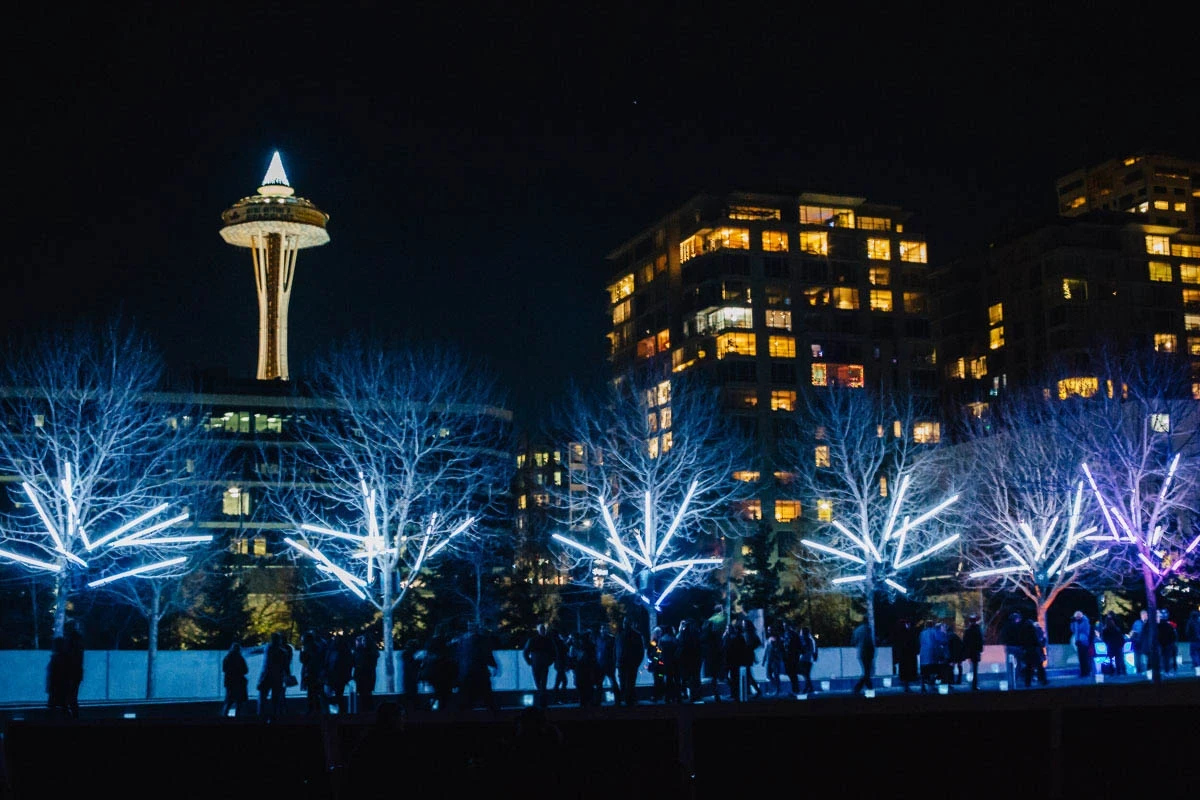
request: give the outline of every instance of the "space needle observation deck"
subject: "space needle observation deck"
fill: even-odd
[[[251,249],[259,311],[259,333],[257,379],[262,380],[289,380],[287,349],[288,310],[299,249],[323,245],[329,241],[326,225],[329,217],[310,201],[296,196],[285,174],[279,153],[275,152],[256,195],[242,198],[222,213],[221,237],[229,244]]]

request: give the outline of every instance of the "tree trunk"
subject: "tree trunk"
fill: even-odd
[[[161,605],[161,591],[160,584],[156,581],[152,581],[153,586],[150,613],[148,617],[148,640],[146,686],[146,698],[151,699],[155,697],[156,689],[155,666],[158,644],[159,624],[162,616]]]
[[[393,590],[394,572],[390,569],[379,576],[383,582],[382,603],[382,623],[381,642],[383,646],[384,670],[384,683],[385,691],[390,694],[395,692],[396,679],[395,672],[393,639],[394,611]]]

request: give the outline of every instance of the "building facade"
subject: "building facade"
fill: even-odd
[[[787,466],[780,461],[779,444],[784,420],[796,411],[804,391],[836,383],[935,400],[937,391],[934,347],[930,331],[928,249],[924,236],[907,228],[911,215],[896,206],[876,204],[859,197],[811,193],[785,194],[738,192],[697,195],[614,250],[608,255],[609,357],[613,375],[645,371],[661,379],[661,397],[669,398],[671,377],[690,370],[703,371],[720,389],[722,407],[757,440],[761,463],[747,465],[738,477],[758,483],[760,497],[747,506],[747,515],[779,529],[794,529],[802,511],[799,499],[789,495]],[[937,421],[930,418],[919,434],[933,440],[941,434]]]

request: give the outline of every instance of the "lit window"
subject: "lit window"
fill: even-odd
[[[762,250],[769,252],[786,252],[788,249],[788,233],[780,231],[762,231]]]
[[[1169,201],[1163,200],[1156,200],[1153,204],[1154,210],[1169,210],[1170,205]]]
[[[1176,351],[1177,345],[1177,338],[1175,334],[1171,333],[1156,333],[1154,336],[1154,347],[1155,351],[1172,353]]]
[[[732,473],[732,479],[743,482],[754,482],[758,481],[760,477],[760,473],[757,471],[740,470]]]
[[[830,299],[830,289],[823,287],[808,287],[802,290],[807,302],[810,306],[825,306],[829,305]]]
[[[639,271],[638,276],[640,281],[643,286],[653,281],[655,276],[654,264],[645,264]]]
[[[828,445],[821,445],[814,448],[815,467],[824,467],[826,468],[830,466],[830,451]]]
[[[870,291],[870,308],[874,311],[888,312],[892,311],[892,292],[889,290],[880,290],[874,289]]]
[[[989,347],[993,350],[998,349],[1004,346],[1004,330],[1003,326],[998,326],[990,329],[989,334]]]
[[[669,431],[664,433],[661,438],[662,443],[661,448],[662,453],[665,454],[671,450],[673,442],[673,433]]]
[[[526,458],[525,454],[521,454],[516,457],[516,464],[518,469],[523,468],[525,464]]]
[[[869,259],[878,260],[890,260],[891,256],[891,242],[889,239],[869,237],[867,241],[867,255]]]
[[[979,379],[987,376],[987,356],[982,356],[971,360],[969,366],[970,370],[970,374],[973,379]]]
[[[790,522],[800,516],[801,510],[801,505],[799,501],[791,500],[775,500],[775,521],[783,523]]]
[[[752,408],[757,406],[757,393],[751,389],[727,389],[724,393],[726,407],[735,409],[740,408]]]
[[[940,424],[936,422],[925,421],[916,423],[913,430],[913,441],[919,444],[934,444],[940,442]]]
[[[1098,390],[1098,380],[1094,377],[1073,377],[1060,380],[1057,386],[1059,399],[1066,399],[1071,396],[1077,396],[1089,398],[1095,395]]]
[[[769,348],[769,354],[771,357],[786,358],[794,358],[796,354],[795,345],[795,338],[790,336],[779,336],[773,335],[768,338]]]
[[[772,219],[777,220],[781,219],[781,213],[779,209],[753,206],[739,205],[731,206],[727,215],[730,219],[745,220],[768,220]]]
[[[656,433],[658,430],[658,416],[656,411],[652,411],[647,414],[647,433]]]
[[[637,346],[637,354],[638,358],[650,358],[656,354],[656,340],[654,336],[650,336],[638,341]]]
[[[830,522],[832,519],[832,501],[825,499],[819,499],[817,502],[818,520],[824,522]]]
[[[630,274],[623,277],[607,288],[610,294],[610,302],[614,304],[634,293],[634,275]]]
[[[1170,433],[1170,415],[1163,413],[1154,413],[1149,416],[1150,429],[1154,432],[1159,433]]]
[[[1170,246],[1171,254],[1178,257],[1187,258],[1200,258],[1200,245],[1181,244],[1177,243]]]
[[[756,336],[752,333],[741,333],[736,332],[719,335],[716,340],[716,355],[718,359],[722,359],[727,355],[746,355],[751,356],[756,355]]]
[[[665,329],[657,333],[657,348],[658,352],[664,352],[670,349],[670,335],[669,330]]]
[[[659,453],[659,440],[656,436],[647,441],[647,450],[649,458],[654,459],[658,457]]]
[[[250,506],[250,492],[237,486],[231,486],[224,491],[222,499],[222,514],[228,516],[245,516],[249,514]]]
[[[899,244],[900,258],[901,261],[913,263],[927,263],[927,243],[919,241],[905,241],[901,240]]]
[[[904,292],[903,297],[904,309],[906,313],[913,314],[925,314],[928,310],[928,303],[926,294],[923,292]]]
[[[1180,274],[1180,281],[1183,283],[1195,284],[1200,283],[1200,265],[1184,263],[1179,264]]]
[[[517,504],[519,509],[527,509],[527,495],[521,494],[518,498],[518,502]]]
[[[721,308],[706,314],[698,314],[696,319],[697,325],[697,333],[704,333],[708,331],[719,332],[730,328],[749,329],[753,328],[753,311],[750,307],[731,306]]]
[[[857,227],[862,230],[868,230],[887,231],[891,230],[891,220],[887,218],[869,217],[865,217],[859,216],[857,222]]]
[[[1145,237],[1146,245],[1146,252],[1159,255],[1168,255],[1170,252],[1169,237],[1156,235],[1148,235]]]
[[[1082,279],[1063,278],[1062,283],[1062,295],[1065,300],[1083,301],[1087,301],[1087,282]]]
[[[1200,337],[1187,337],[1189,355],[1194,356],[1200,356]]]
[[[812,363],[811,383],[815,386],[826,386],[830,382],[849,388],[862,388],[864,383],[863,365]]]
[[[997,303],[988,307],[989,324],[994,325],[1001,323],[1003,320],[1003,312],[1002,303]]]
[[[1186,202],[1175,202],[1173,205],[1173,211],[1181,213],[1186,213],[1187,205],[1186,207]]]
[[[855,228],[855,215],[853,210],[828,207],[800,206],[800,223],[805,224],[818,224],[833,227]]]
[[[549,495],[545,493],[537,493],[533,495],[533,502],[536,507],[545,507],[549,506]]]
[[[659,412],[660,426],[664,431],[671,428],[673,415],[670,406],[663,406]]]
[[[882,497],[888,497],[888,481],[886,476],[880,476],[879,483],[879,495]]]
[[[562,485],[562,470],[556,470],[553,474],[553,479],[554,485],[558,486]]]
[[[671,384],[669,380],[658,382],[656,388],[658,405],[664,405],[670,402],[671,398]]]
[[[1200,331],[1200,314],[1184,314],[1184,326],[1186,331]]]
[[[893,420],[892,433],[893,437],[898,439],[903,437],[903,428],[900,420]]]
[[[797,397],[796,391],[792,390],[772,390],[771,395],[771,410],[776,411],[794,411]]]
[[[952,379],[965,379],[965,358],[959,358],[947,364],[947,376]]]
[[[696,234],[683,241],[679,245],[679,256],[681,264],[685,263],[695,257],[704,253],[704,240],[700,234]]]
[[[1200,306],[1200,290],[1182,289],[1182,301],[1185,308],[1194,310]]]
[[[765,313],[767,327],[788,330],[792,330],[792,311],[769,309]]]
[[[834,287],[831,292],[833,306],[842,310],[856,310],[859,308],[858,289],[850,287]]]
[[[1171,264],[1167,262],[1155,261],[1149,261],[1149,280],[1159,282],[1171,282],[1173,278]]]
[[[824,231],[801,231],[799,242],[800,250],[805,253],[819,255],[828,255],[828,233]]]
[[[624,300],[612,308],[612,318],[614,326],[624,322],[630,317],[631,309],[631,300]]]
[[[540,468],[547,466],[549,462],[549,452],[539,452],[534,454],[535,465]]]
[[[973,418],[982,418],[984,414],[988,411],[989,405],[988,403],[980,402],[967,403],[966,407]]]
[[[744,228],[721,228],[709,233],[707,240],[707,244],[710,250],[725,249],[749,249],[749,230]]]
[[[884,287],[890,286],[890,279],[891,271],[890,266],[880,265],[871,265],[868,270],[868,279],[871,285],[875,286]]]

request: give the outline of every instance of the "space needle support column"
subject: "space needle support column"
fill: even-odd
[[[322,245],[330,240],[324,226],[329,218],[309,201],[293,195],[277,151],[256,196],[243,198],[221,215],[225,224],[219,233],[227,243],[251,249],[259,314],[258,365],[257,378],[261,380],[289,380],[287,346],[288,312],[298,252],[302,248]]]

